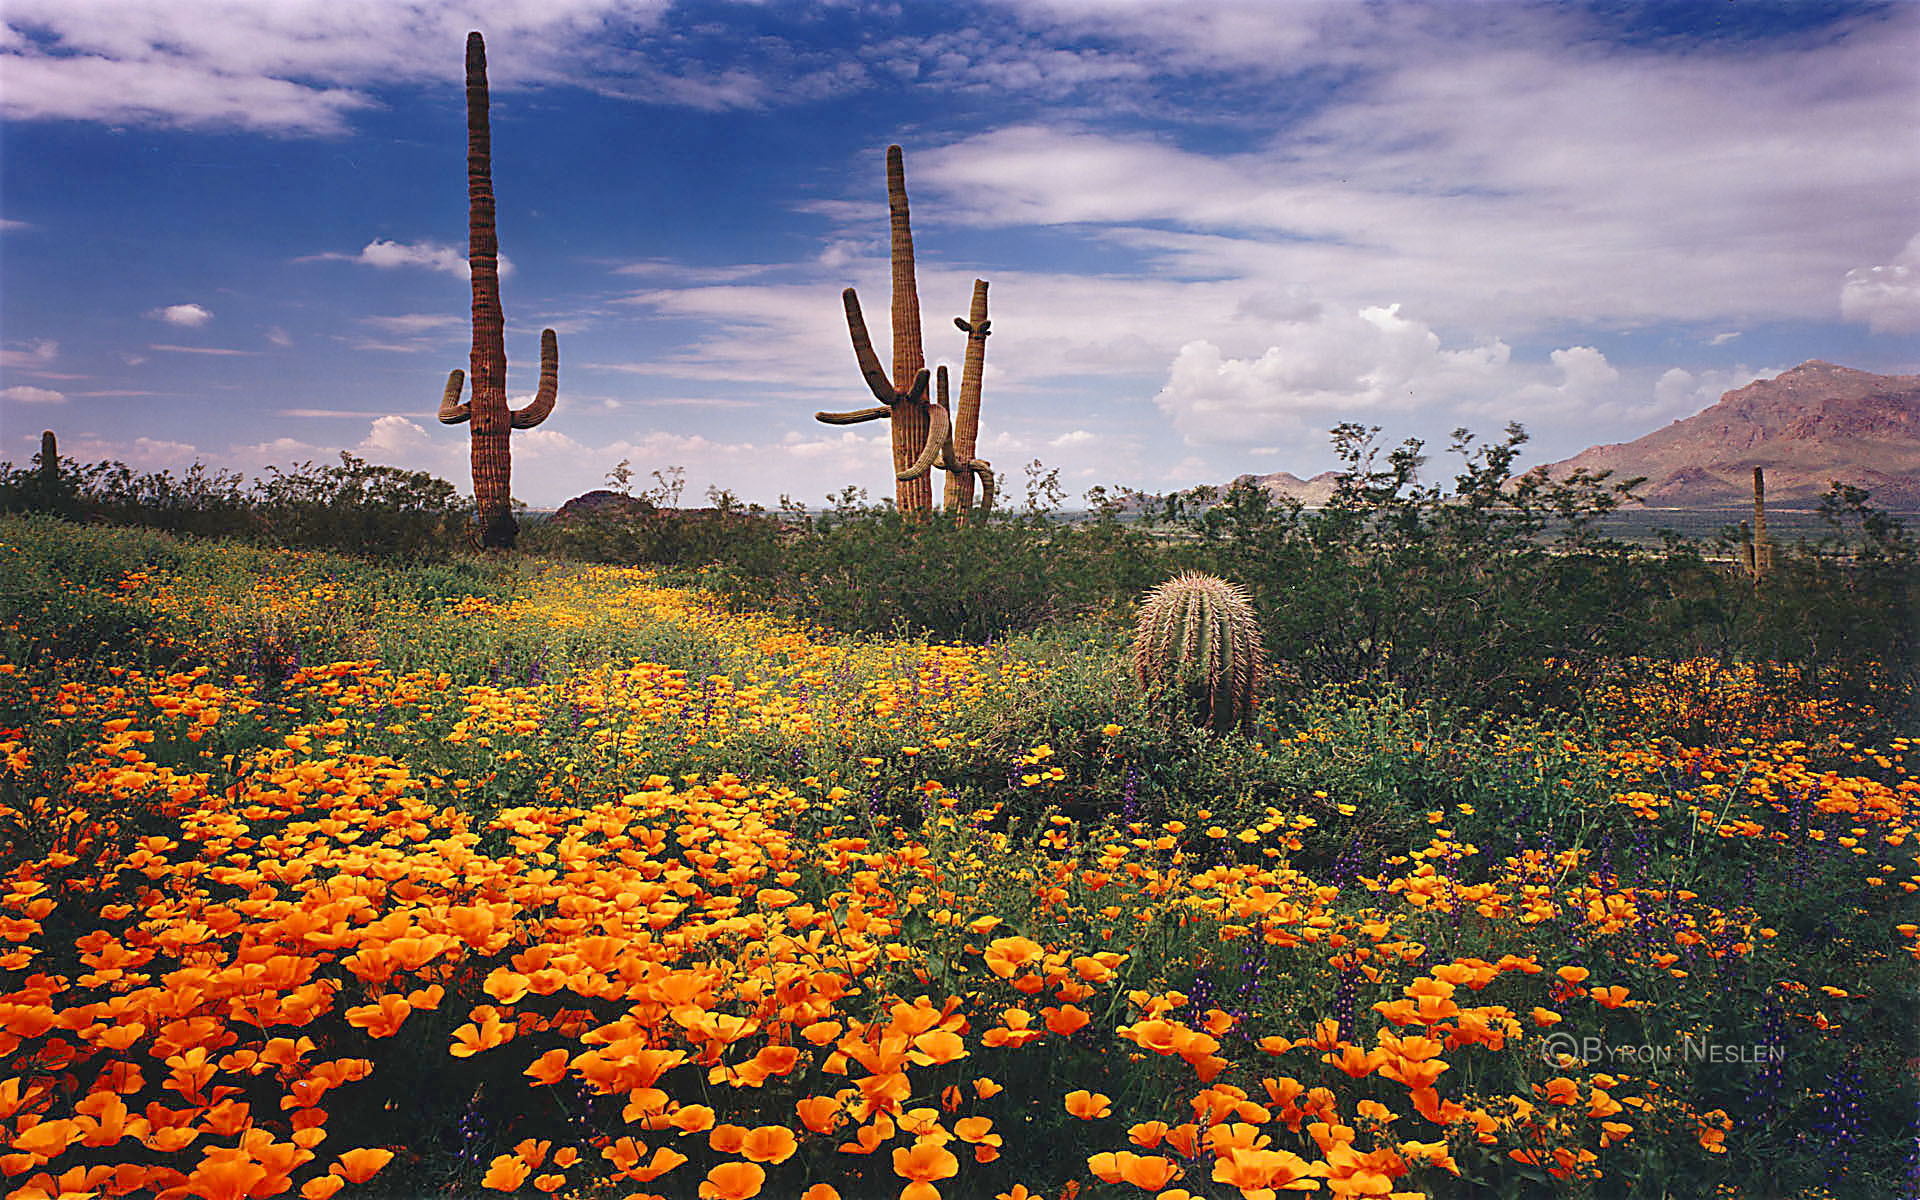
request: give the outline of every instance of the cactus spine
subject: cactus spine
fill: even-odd
[[[511,513],[509,430],[537,427],[551,413],[557,394],[557,336],[551,328],[542,332],[539,388],[533,401],[518,411],[507,407],[503,312],[500,297],[494,191],[492,186],[489,104],[484,40],[479,32],[469,33],[466,56],[470,225],[470,269],[472,296],[471,402],[461,403],[462,371],[450,372],[437,417],[447,425],[470,421],[472,472],[483,547],[512,548],[519,528]]]
[[[1223,732],[1242,726],[1251,716],[1262,667],[1260,628],[1247,594],[1238,586],[1212,576],[1187,571],[1150,591],[1142,601],[1131,652],[1132,673],[1138,686],[1183,709],[1190,720]]]

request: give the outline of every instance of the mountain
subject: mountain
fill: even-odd
[[[1263,475],[1246,474],[1235,478],[1234,483],[1248,482],[1263,488],[1275,498],[1291,498],[1310,508],[1323,506],[1334,492],[1337,472],[1326,471],[1304,480],[1288,472],[1281,471]]]
[[[1813,359],[1777,376],[1726,393],[1712,407],[1631,442],[1594,446],[1549,468],[1557,478],[1576,468],[1613,470],[1615,478],[1647,477],[1638,494],[1654,507],[1691,508],[1734,507],[1751,502],[1753,467],[1764,467],[1768,501],[1814,503],[1836,481],[1868,489],[1877,508],[1920,510],[1920,375],[1877,375]]]

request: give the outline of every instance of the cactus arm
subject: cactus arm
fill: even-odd
[[[455,369],[450,372],[437,415],[439,422],[446,424],[457,424],[467,421],[471,416],[471,405],[460,400],[465,380],[465,372],[459,369]]]
[[[542,332],[541,351],[541,369],[538,389],[535,398],[522,409],[511,412],[511,427],[515,429],[535,428],[552,413],[557,395],[557,336],[554,330],[547,329]]]
[[[927,475],[945,448],[949,460],[951,456],[950,423],[946,408],[936,404],[928,406],[929,424],[929,433],[918,459],[907,469],[896,474],[899,481],[910,481]]]
[[[981,498],[978,510],[983,517],[990,513],[995,495],[995,476],[987,460],[975,459],[968,464],[969,468],[978,479],[981,487]]]
[[[874,396],[884,405],[892,405],[897,398],[895,387],[879,362],[861,312],[856,290],[850,287],[843,291],[843,302],[852,343],[861,372]]]
[[[880,406],[846,412],[816,412],[815,419],[819,422],[838,425],[850,425],[878,419],[888,419],[893,412],[890,406]]]
[[[935,434],[930,431],[929,443],[939,440],[939,467],[950,474],[964,469],[955,455],[950,415],[949,390],[949,375],[947,367],[943,363],[937,371],[937,406],[945,416],[939,422],[941,432]]]
[[[973,461],[977,442],[986,339],[991,332],[988,314],[988,281],[975,279],[968,317],[954,319],[955,326],[967,334],[958,404],[954,411],[953,437],[955,455],[962,464]],[[966,511],[973,501],[974,475],[970,472],[949,473],[944,492],[944,507],[957,513]]]
[[[930,374],[925,368],[921,368],[916,375],[907,391],[895,399],[903,399],[918,404],[925,404]]]

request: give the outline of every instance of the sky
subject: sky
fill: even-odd
[[[7,0],[0,7],[0,458],[24,466],[51,428],[65,457],[179,471],[195,462],[248,474],[351,454],[470,485],[468,430],[433,418],[445,379],[469,352],[463,51],[469,29],[487,36],[511,402],[532,396],[542,327],[559,331],[560,400],[545,425],[512,434],[513,495],[539,509],[600,486],[625,461],[638,489],[680,468],[686,505],[722,488],[749,502],[818,505],[851,484],[879,499],[893,494],[885,423],[829,427],[812,413],[871,405],[845,331],[840,289],[857,287],[884,360],[889,344],[885,146],[904,146],[928,358],[959,368],[972,280],[989,280],[991,316],[979,444],[1017,503],[1036,459],[1076,499],[1094,484],[1160,491],[1283,470],[1305,477],[1336,465],[1326,432],[1348,420],[1428,441],[1440,471],[1449,430],[1526,426],[1529,463],[1640,436],[1809,358],[1885,373],[1920,372],[1920,1],[1592,0],[1586,4],[1392,0],[764,0]]]

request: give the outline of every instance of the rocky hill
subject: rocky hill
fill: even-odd
[[[1304,480],[1288,472],[1281,471],[1263,475],[1245,474],[1232,481],[1237,484],[1243,481],[1262,487],[1276,498],[1292,498],[1308,508],[1322,507],[1335,491],[1336,471],[1327,471]]]
[[[1769,503],[1813,503],[1837,481],[1868,489],[1877,507],[1904,510],[1920,509],[1920,375],[1877,375],[1813,359],[1778,376],[1726,393],[1715,405],[1632,442],[1595,446],[1550,467],[1557,477],[1575,468],[1611,469],[1617,477],[1646,476],[1639,493],[1650,506],[1676,508],[1736,507],[1751,501],[1753,467],[1765,468]]]

